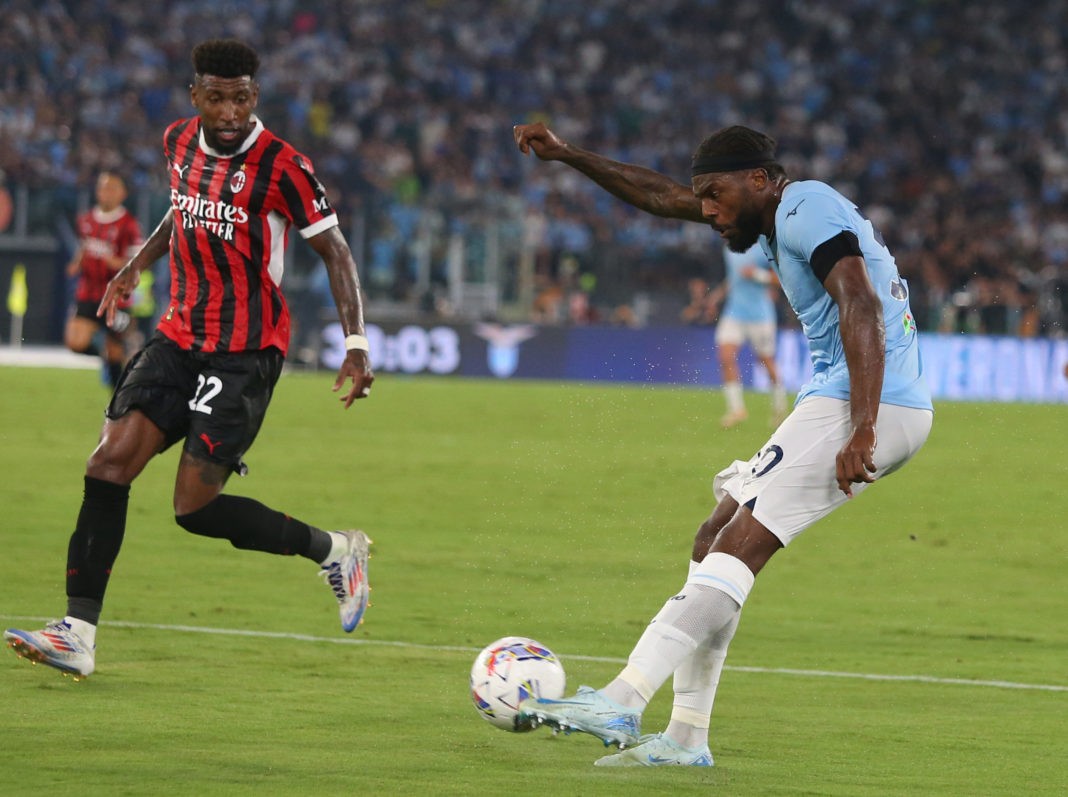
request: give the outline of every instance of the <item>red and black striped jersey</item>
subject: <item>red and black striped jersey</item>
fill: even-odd
[[[254,129],[236,154],[224,155],[211,149],[203,139],[199,116],[173,123],[164,133],[164,149],[170,171],[170,193],[174,227],[170,245],[171,288],[169,304],[158,325],[159,330],[185,350],[237,352],[275,347],[285,353],[289,347],[290,314],[280,288],[284,252],[291,223],[307,239],[339,223],[309,160],[254,119]]]
[[[76,229],[81,248],[80,271],[74,299],[79,302],[101,302],[108,283],[122,265],[112,267],[108,262],[109,258],[119,257],[125,260],[133,256],[143,243],[141,229],[135,217],[121,206],[110,211],[103,211],[98,206],[79,215],[76,220]]]

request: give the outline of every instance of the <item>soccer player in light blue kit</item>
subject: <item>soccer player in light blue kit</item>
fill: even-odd
[[[719,315],[715,336],[723,381],[727,410],[721,421],[722,428],[731,428],[745,421],[749,415],[745,405],[738,357],[741,348],[747,341],[768,374],[772,389],[772,425],[776,426],[784,419],[787,409],[786,393],[779,377],[775,362],[777,326],[775,306],[771,289],[779,283],[771,262],[759,245],[755,244],[744,252],[733,252],[729,246],[724,248],[726,278],[710,295],[710,301],[716,304],[724,302]]]
[[[776,158],[774,140],[741,125],[722,129],[702,142],[693,158],[691,187],[651,170],[618,162],[568,144],[540,123],[515,127],[515,140],[521,151],[572,166],[616,196],[652,214],[709,223],[736,253],[758,243],[771,259],[787,299],[800,320],[811,351],[814,375],[797,396],[794,410],[750,460],[734,462],[715,477],[714,491],[718,504],[696,533],[688,576],[680,592],[668,600],[644,632],[619,675],[599,691],[582,686],[576,695],[561,700],[531,699],[520,706],[525,715],[555,728],[591,733],[623,750],[595,762],[602,766],[713,765],[708,742],[709,718],[727,650],[756,576],[773,555],[818,520],[904,464],[921,448],[929,433],[934,413],[924,376],[906,286],[874,227],[849,200],[821,181],[791,182]],[[673,674],[674,698],[671,720],[664,732],[641,739],[641,714],[656,690]]]

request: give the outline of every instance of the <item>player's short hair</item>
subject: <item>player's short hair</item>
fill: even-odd
[[[118,180],[122,185],[124,189],[128,188],[129,182],[125,174],[114,168],[102,168],[97,175],[97,180],[107,177]]]
[[[776,140],[754,129],[739,125],[734,125],[720,130],[707,137],[698,147],[693,156],[693,175],[717,171],[729,171],[745,168],[764,168],[772,180],[785,175],[785,170],[776,159]],[[723,164],[726,168],[715,168],[716,163]]]
[[[233,78],[247,76],[254,78],[260,64],[259,56],[253,48],[241,41],[234,39],[213,39],[202,42],[194,47],[190,55],[196,76],[210,75],[223,78]]]

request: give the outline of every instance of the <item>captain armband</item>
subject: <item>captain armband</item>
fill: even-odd
[[[810,261],[812,270],[821,283],[824,283],[832,268],[843,258],[849,256],[864,256],[856,234],[848,230],[844,230],[816,247],[811,256]]]

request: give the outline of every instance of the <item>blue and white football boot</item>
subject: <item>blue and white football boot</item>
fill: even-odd
[[[566,734],[576,731],[590,734],[599,737],[606,746],[615,745],[621,748],[637,743],[640,737],[641,711],[625,707],[606,697],[599,691],[587,686],[581,686],[573,697],[556,700],[543,698],[533,698],[523,701],[519,708],[519,717],[536,725],[547,725],[557,731],[562,731]]]
[[[594,765],[601,767],[674,766],[693,766],[710,767],[714,765],[712,755],[707,745],[702,748],[686,748],[661,733],[642,737],[638,745],[615,754],[603,757],[595,761]]]

